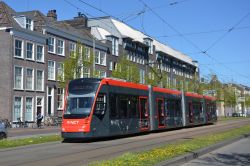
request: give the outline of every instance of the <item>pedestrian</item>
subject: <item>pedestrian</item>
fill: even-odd
[[[37,115],[37,127],[40,128],[41,128],[41,124],[43,117],[43,116],[40,111]]]

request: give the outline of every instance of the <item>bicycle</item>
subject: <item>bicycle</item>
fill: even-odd
[[[7,128],[12,128],[11,122],[7,119],[4,119],[2,120],[6,127]]]
[[[38,127],[37,122],[34,122],[32,125],[33,130],[34,129],[36,129],[40,128],[41,129],[45,127],[45,126],[44,122],[41,122],[41,123]]]

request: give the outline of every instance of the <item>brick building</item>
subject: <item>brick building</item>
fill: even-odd
[[[80,13],[71,20],[66,20],[58,21],[57,18],[56,10],[51,10],[45,15],[39,11],[16,12],[3,2],[0,2],[0,104],[0,117],[9,119],[15,123],[19,117],[23,121],[34,121],[37,113],[41,111],[44,116],[61,116],[63,107],[64,89],[59,87],[58,75],[62,75],[64,68],[63,61],[77,50],[77,42],[84,46],[84,53],[87,58],[93,52],[95,63],[91,66],[81,68],[81,77],[90,77],[90,71],[93,70],[98,73],[98,77],[110,77],[119,60],[119,57],[124,56],[130,61],[138,65],[140,74],[140,83],[146,83],[145,76],[152,74],[149,68],[155,65],[167,75],[169,84],[177,84],[176,76],[181,76],[191,80],[198,70],[197,65],[191,58],[169,47],[133,28],[121,22],[110,17],[95,18],[89,19],[84,15]]]
[[[34,121],[37,112],[41,112],[46,116],[61,116],[63,105],[64,89],[60,88],[57,78],[63,72],[63,61],[69,56],[71,51],[75,52],[77,43],[84,45],[86,55],[93,51],[93,45],[96,54],[100,60],[101,56],[104,61],[95,65],[95,70],[100,71],[100,76],[105,77],[107,68],[106,63],[106,57],[108,53],[108,47],[106,44],[93,40],[89,28],[84,27],[77,29],[63,21],[57,21],[56,10],[50,10],[46,16],[38,11],[16,12],[3,2],[0,2],[0,82],[0,114],[1,118],[6,118],[14,122],[19,118],[23,121]],[[73,19],[81,22],[85,21],[85,17],[79,16]],[[89,68],[82,73],[82,76],[89,77]]]
[[[177,76],[184,77],[186,81],[185,83],[188,83],[188,80],[192,79],[194,75],[198,72],[198,67],[196,62],[186,55],[180,52],[175,50],[151,37],[131,27],[126,24],[111,17],[102,17],[98,18],[91,18],[88,22],[88,26],[91,27],[91,33],[99,40],[105,42],[112,42],[111,56],[114,56],[113,61],[116,62],[117,57],[122,56],[126,56],[128,60],[138,65],[140,72],[140,83],[145,83],[145,75],[152,75],[152,71],[149,69],[155,65],[166,75],[168,80],[168,84],[177,85]],[[109,62],[111,66],[113,62]]]

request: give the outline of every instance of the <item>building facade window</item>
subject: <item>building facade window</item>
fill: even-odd
[[[26,29],[33,30],[33,21],[31,19],[27,18],[26,19]]]
[[[97,64],[101,65],[106,66],[106,53],[105,52],[96,50],[95,53],[95,64]]]
[[[84,60],[90,62],[90,48],[89,47],[85,47],[85,49]]]
[[[114,37],[112,37],[112,55],[114,55],[118,56],[119,54],[118,55],[119,49],[119,47],[118,38]]]
[[[14,71],[14,88],[17,89],[23,89],[23,68],[21,67],[15,66]]]
[[[105,78],[106,76],[106,72],[104,71],[100,71],[100,78]]]
[[[82,45],[78,45],[77,47],[77,51],[78,57],[80,57],[81,59],[83,50],[82,47],[83,49]]]
[[[138,83],[145,84],[145,70],[141,69],[140,70],[140,82]]]
[[[23,41],[19,40],[16,39],[15,42],[15,57],[23,58]]]
[[[57,54],[64,56],[64,41],[59,39],[57,41]]]
[[[21,120],[22,118],[22,109],[23,111],[22,104],[22,97],[14,97],[14,104],[13,117],[13,121],[17,121],[19,117]]]
[[[47,115],[50,115],[48,116],[53,115],[54,115],[54,103],[55,105],[54,100],[54,88],[50,87],[47,87]]]
[[[26,103],[24,104],[26,104],[25,117],[24,115],[25,119],[23,120],[28,121],[33,121],[33,97],[26,97]]]
[[[64,101],[63,103],[64,99],[63,101],[64,97],[64,89],[62,88],[58,88],[57,91],[57,108],[61,110],[63,109],[63,107]]]
[[[106,72],[101,70],[96,70],[96,71],[98,78],[105,78],[106,76]]]
[[[58,63],[57,66],[57,75],[59,80],[64,80],[64,67],[63,63]]]
[[[33,69],[27,68],[26,71],[26,90],[34,90],[34,74]]]
[[[149,48],[148,49],[148,53],[151,54],[153,54],[153,41],[150,39],[146,38],[145,40],[144,38],[144,42]]]
[[[100,65],[102,65],[106,66],[106,53],[102,51],[100,51]]]
[[[114,70],[117,70],[118,67],[116,66],[118,66],[116,61],[115,63],[114,61],[113,67],[114,65]]]
[[[44,114],[43,107],[44,109],[44,104],[43,100],[44,102],[43,97],[37,97],[36,100],[36,116],[38,113],[42,113],[42,116]]]
[[[33,44],[28,42],[26,44],[26,58],[30,60],[33,60],[34,59],[34,55],[33,57],[34,53],[33,48]]]
[[[109,70],[112,71],[113,69],[113,62],[111,60],[109,63]]]
[[[53,53],[55,53],[55,38],[51,37],[49,37],[48,40],[48,52]]]
[[[85,78],[89,78],[90,76],[90,68],[84,67],[83,68],[82,72],[83,70],[82,75],[82,77]]]
[[[75,57],[76,51],[76,44],[72,42],[69,43],[69,48],[70,56],[71,56]]]
[[[37,70],[36,75],[36,90],[39,91],[43,91],[44,89],[44,72],[41,70]]]
[[[48,80],[55,80],[55,61],[48,61]]]
[[[39,62],[44,62],[44,47],[40,45],[37,45],[36,54],[36,60]]]
[[[100,51],[96,50],[95,51],[95,64],[99,64],[100,63],[99,58]]]

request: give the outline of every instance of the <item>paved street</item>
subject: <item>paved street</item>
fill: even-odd
[[[235,166],[249,166],[250,164],[250,138],[246,138],[239,141],[221,148],[211,152],[210,153],[200,157],[198,159],[192,160],[189,162],[181,166],[209,166],[207,165],[215,166],[226,166],[230,165]]]
[[[60,127],[48,127],[46,128],[39,129],[37,128],[14,128],[8,129],[8,139],[13,139],[29,137],[35,136],[46,135],[56,134],[60,134]]]
[[[194,137],[200,135],[215,133],[234,128],[239,127],[243,125],[249,124],[249,120],[243,120],[239,121],[234,121],[223,123],[219,123],[215,125],[211,125],[192,128],[185,128],[185,129],[156,133],[152,133],[144,135],[117,139],[112,139],[93,141],[87,141],[71,143],[65,143],[57,142],[34,145],[0,150],[0,165],[3,166],[44,166],[46,161],[46,166],[53,165],[68,166],[72,165],[73,166],[81,166],[93,161],[99,161],[105,159],[109,159],[118,155],[122,154],[126,152],[135,152],[141,151],[159,146],[171,142],[185,139]]]

